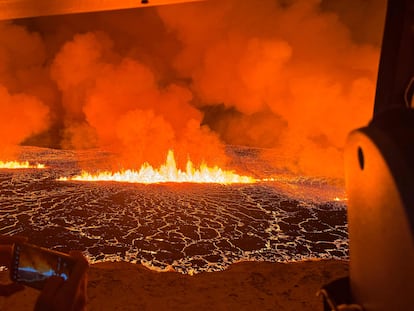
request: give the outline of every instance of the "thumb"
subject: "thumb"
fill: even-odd
[[[8,297],[26,288],[21,284],[15,283],[11,283],[9,284],[1,284],[0,287],[0,296]]]

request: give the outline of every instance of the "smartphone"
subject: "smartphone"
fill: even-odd
[[[52,276],[57,276],[61,277],[65,280],[67,280],[72,271],[75,264],[75,260],[67,254],[40,247],[38,246],[26,243],[16,243],[14,246],[14,253],[13,260],[10,271],[10,278],[15,282],[41,290],[44,286],[47,279]]]

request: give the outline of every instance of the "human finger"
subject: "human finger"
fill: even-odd
[[[85,310],[85,309],[87,302],[87,276],[85,276],[82,281],[79,288],[78,293],[76,296],[76,301],[74,305],[74,310]]]
[[[45,296],[49,296],[51,297],[55,295],[64,282],[63,278],[58,276],[52,276],[46,280],[45,283],[45,284],[42,290],[42,294],[41,295]]]
[[[8,235],[0,235],[0,266],[4,266],[9,267],[9,264],[10,266],[13,255],[13,244],[18,243],[23,243],[27,241],[26,237],[16,235],[12,236]]]
[[[0,266],[5,266],[9,268],[9,266],[11,263],[13,255],[13,246],[11,245],[4,244],[0,244]]]
[[[0,296],[8,297],[20,291],[25,289],[25,287],[21,284],[15,283],[12,283],[8,284],[1,284],[0,287]]]
[[[89,267],[89,264],[87,260],[82,253],[83,252],[77,251],[70,251],[70,256],[75,259],[75,265],[72,272],[67,281],[67,283],[68,287],[72,287],[74,288],[78,286],[86,276],[86,273]]]
[[[45,285],[40,294],[36,302],[34,310],[37,311],[52,310],[54,309],[53,305],[57,304],[56,299],[57,294],[61,287],[64,282],[64,280],[60,277],[56,276],[52,276],[46,280]]]

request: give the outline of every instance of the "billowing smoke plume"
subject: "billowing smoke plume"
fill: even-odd
[[[171,82],[161,85],[151,68],[134,58],[114,54],[112,41],[102,33],[87,33],[74,36],[72,41],[66,43],[56,56],[51,67],[51,74],[62,94],[62,101],[65,112],[66,132],[64,143],[76,148],[96,145],[120,153],[122,166],[132,166],[148,161],[155,165],[162,164],[169,148],[175,150],[178,155],[184,155],[181,159],[183,163],[187,160],[187,155],[199,163],[203,160],[211,162],[223,153],[222,146],[216,135],[209,131],[206,126],[201,126],[203,114],[190,103],[193,96],[189,89]]]
[[[228,141],[246,145],[276,148],[277,154],[287,160],[279,165],[285,165],[291,169],[318,175],[340,175],[342,170],[342,148],[349,130],[368,123],[373,106],[379,49],[362,38],[358,42],[352,35],[367,32],[366,26],[370,27],[376,39],[381,30],[380,23],[375,24],[376,29],[372,25],[359,23],[358,31],[353,33],[340,18],[347,15],[349,11],[337,4],[337,12],[322,10],[322,6],[328,7],[333,5],[319,1],[230,1],[207,3],[197,6],[189,6],[182,10],[166,8],[159,11],[166,24],[173,29],[184,43],[184,48],[173,63],[180,74],[191,77],[193,90],[200,98],[201,103],[208,106],[221,104],[221,113],[209,116],[210,107],[206,109],[209,123]],[[348,0],[347,5],[357,12],[376,8],[372,5],[354,0],[351,6]],[[378,8],[378,2],[375,14],[371,11],[364,17],[384,15],[384,7]]]
[[[136,167],[146,160],[155,166],[163,161],[168,149],[174,149],[181,164],[189,157],[196,163],[225,164],[224,144],[235,144],[266,148],[269,160],[276,154],[275,166],[304,174],[338,176],[342,174],[342,149],[348,131],[368,123],[373,105],[380,40],[384,15],[384,2],[354,0],[350,11],[348,1],[268,0],[256,1],[213,1],[125,11],[38,18],[0,24],[0,95],[2,99],[0,109],[5,119],[16,118],[17,130],[0,127],[2,137],[11,132],[8,144],[33,143],[70,148],[103,147],[119,154],[119,166]]]
[[[27,32],[24,28],[8,23],[1,23],[0,28],[0,144],[0,155],[1,159],[10,160],[14,157],[14,147],[28,137],[48,128],[48,107],[42,102],[41,98],[48,95],[43,89],[41,82],[44,77],[44,71],[41,66],[45,59],[45,54],[43,45],[39,35]]]

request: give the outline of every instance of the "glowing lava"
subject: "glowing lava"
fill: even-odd
[[[251,177],[238,175],[231,171],[226,171],[216,166],[211,168],[202,163],[199,168],[195,168],[192,162],[189,159],[186,164],[186,171],[178,170],[173,151],[169,149],[165,164],[156,169],[147,163],[144,163],[139,170],[126,170],[114,173],[112,172],[100,172],[96,174],[91,174],[82,170],[80,175],[72,177],[63,177],[58,180],[65,181],[71,180],[80,181],[114,181],[119,182],[142,183],[148,184],[153,183],[173,182],[178,183],[186,182],[197,183],[218,183],[222,184],[241,183],[255,183],[257,180]]]
[[[41,169],[45,168],[45,165],[43,164],[38,164],[32,165],[27,161],[23,162],[13,161],[8,161],[6,162],[0,161],[0,169],[19,169],[32,168]]]

